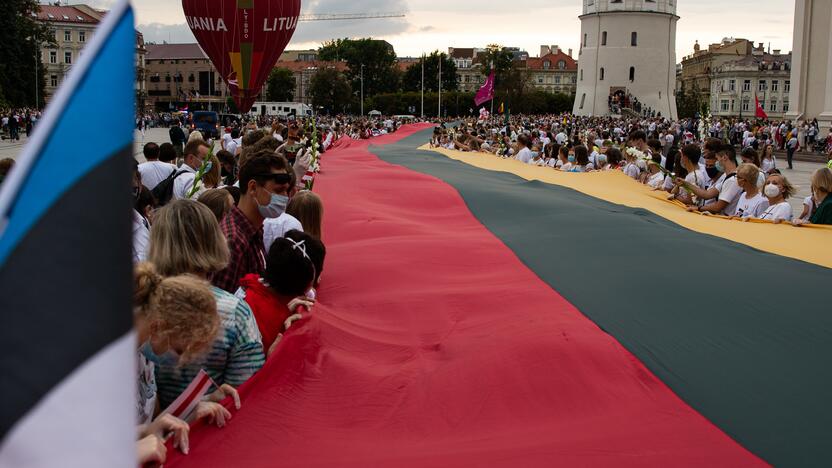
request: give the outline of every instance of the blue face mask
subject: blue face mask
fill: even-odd
[[[140,349],[140,351],[145,357],[149,361],[157,365],[164,367],[177,367],[181,358],[174,350],[169,350],[159,356],[154,352],[149,340],[144,343]]]
[[[576,161],[576,157],[573,155],[569,155],[568,158],[568,162],[574,162]]]
[[[715,164],[715,168],[716,168],[718,172],[723,172],[725,171],[724,167],[719,160]]]
[[[275,194],[271,194],[270,202],[266,205],[260,205],[258,202],[258,209],[261,215],[265,218],[276,218],[284,213],[288,203],[288,196]]]

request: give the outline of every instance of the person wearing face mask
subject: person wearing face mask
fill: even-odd
[[[251,156],[240,168],[239,179],[241,194],[240,201],[222,220],[220,227],[227,240],[230,253],[228,267],[212,276],[212,283],[219,288],[232,293],[238,289],[240,278],[250,273],[262,274],[265,269],[265,248],[263,238],[263,220],[278,217],[286,210],[292,177],[289,173],[291,169],[285,158],[268,150],[263,150]]]
[[[793,214],[791,205],[785,200],[794,193],[794,188],[784,176],[780,174],[775,173],[768,176],[763,191],[769,202],[769,207],[761,214],[759,218],[779,223],[784,221],[789,222],[793,219]]]
[[[813,173],[811,180],[811,185],[812,197],[816,208],[808,220],[799,219],[793,220],[793,224],[797,225],[810,224],[815,224],[832,225],[832,195],[832,169],[824,167],[817,170]]]
[[[173,199],[186,199],[194,184],[197,170],[199,169],[209,152],[209,147],[202,139],[196,139],[188,143],[185,147],[184,152],[184,162],[174,176],[173,185]]]
[[[707,203],[702,206],[689,206],[687,211],[697,211],[732,216],[735,212],[742,191],[737,183],[736,176],[737,163],[736,158],[736,151],[732,145],[725,145],[718,151],[715,166],[716,171],[723,173],[711,187],[705,190],[682,181],[695,195],[705,200],[717,197],[716,201]],[[709,176],[713,173],[710,168],[705,168]]]
[[[155,365],[183,365],[208,350],[220,328],[220,322],[210,284],[192,275],[182,275],[164,278],[156,272],[152,264],[142,263],[135,268],[135,286],[133,299],[135,328],[139,344],[137,385],[138,447],[140,465],[149,462],[164,463],[166,454],[163,442],[168,434],[173,437],[173,447],[187,454],[189,450],[189,427],[188,423],[170,414],[161,414],[161,407],[157,398],[157,387],[155,373]],[[239,396],[232,387],[226,385],[223,389],[200,401],[188,417],[190,421],[207,418],[221,427],[231,416],[227,409],[217,403],[229,392],[238,402]]]

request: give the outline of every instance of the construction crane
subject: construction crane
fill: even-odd
[[[299,21],[305,22],[318,21],[336,21],[345,20],[368,19],[395,18],[400,18],[406,16],[404,12],[385,12],[387,13],[364,14],[360,13],[340,14],[303,14],[299,16]]]

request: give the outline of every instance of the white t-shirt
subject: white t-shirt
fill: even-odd
[[[527,147],[524,147],[517,153],[516,158],[517,159],[524,163],[528,163],[532,158],[532,154],[531,150]]]
[[[182,174],[177,176],[174,180],[173,195],[173,200],[187,198],[188,193],[191,189],[195,180],[196,175],[196,171],[185,163],[179,169]]]
[[[294,217],[284,212],[283,214],[276,218],[265,219],[263,225],[263,236],[265,249],[267,253],[275,240],[284,236],[287,231],[296,230],[303,232],[303,228],[300,222]]]
[[[133,258],[134,264],[137,264],[146,261],[149,247],[149,231],[150,227],[149,223],[139,212],[134,209],[133,212]]]
[[[803,204],[803,205],[808,207],[808,213],[806,217],[802,219],[804,219],[808,220],[811,216],[815,208],[815,204],[814,199],[813,200],[812,196],[809,196],[804,199]]]
[[[231,134],[229,133],[224,133],[221,138],[221,140],[223,144],[223,148],[226,148],[227,151],[227,145],[233,140]]]
[[[628,176],[634,179],[638,179],[639,175],[640,175],[640,171],[637,165],[633,163],[627,163],[627,164],[624,168],[623,172]]]
[[[226,144],[225,149],[233,155],[236,156],[237,152],[237,150],[241,145],[241,139],[232,139],[227,143]]]
[[[760,219],[775,220],[791,221],[793,217],[792,209],[789,203],[784,201],[777,204],[769,206],[759,217]]]
[[[718,200],[727,202],[728,204],[721,213],[727,216],[732,216],[735,214],[740,197],[743,192],[737,183],[737,176],[728,177],[724,173],[718,181],[716,185],[719,190]]]
[[[761,168],[762,172],[767,173],[772,170],[776,168],[776,160],[774,156],[773,155],[771,159],[762,159],[761,164]]]
[[[744,191],[743,193],[739,198],[734,216],[745,218],[759,218],[769,206],[768,199],[760,193],[758,193],[750,199]]]
[[[142,184],[150,190],[152,190],[162,181],[171,175],[176,169],[174,165],[169,163],[158,161],[149,161],[138,165],[138,167],[141,177]]]
[[[560,145],[564,145],[563,144],[567,139],[568,138],[566,134],[562,132],[559,132],[555,137],[556,142]]]
[[[664,174],[661,172],[657,172],[651,176],[648,180],[647,185],[653,188],[658,188],[662,186],[665,178]]]

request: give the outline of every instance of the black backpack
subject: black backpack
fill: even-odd
[[[188,171],[180,170],[175,170],[170,175],[150,191],[156,199],[159,206],[163,206],[170,202],[173,196],[174,180],[180,175]]]

